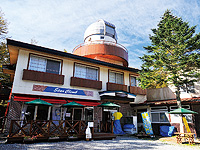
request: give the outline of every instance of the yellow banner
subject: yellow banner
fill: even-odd
[[[142,114],[141,112],[143,122],[143,126],[145,130],[146,134],[151,135],[153,135],[153,132],[150,119],[148,112],[143,112]]]
[[[191,132],[186,119],[185,117],[182,117],[183,121],[187,131],[187,133],[191,133]]]

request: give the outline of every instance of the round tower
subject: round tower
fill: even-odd
[[[123,46],[117,43],[117,36],[116,32],[115,27],[114,25],[108,22],[101,19],[94,23],[89,26],[86,30],[84,36],[84,43],[81,44],[74,48],[73,53],[74,54],[90,58],[115,64],[120,65],[127,67],[128,65],[128,53],[127,49]]]

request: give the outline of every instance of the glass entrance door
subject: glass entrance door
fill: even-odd
[[[73,116],[73,120],[82,120],[82,116],[83,112],[82,114],[83,109],[81,108],[74,108]]]
[[[109,121],[110,123],[111,119],[111,116],[110,111],[103,111],[103,115],[102,119],[104,122]]]

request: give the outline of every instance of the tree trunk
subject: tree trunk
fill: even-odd
[[[179,108],[183,107],[181,105],[180,93],[180,89],[181,88],[177,87],[176,96],[177,104],[178,108]],[[183,114],[180,114],[180,133],[184,133],[184,129],[183,118]]]
[[[181,88],[177,87],[176,96],[177,104],[178,108],[179,108],[183,107],[181,105],[180,93],[180,89]]]

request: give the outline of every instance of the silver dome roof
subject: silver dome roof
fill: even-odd
[[[112,24],[104,20],[101,19],[96,22],[91,24],[86,30],[84,36],[84,42],[86,39],[87,38],[92,35],[104,35],[109,36],[116,40],[117,42],[117,35],[115,30],[115,26]]]

